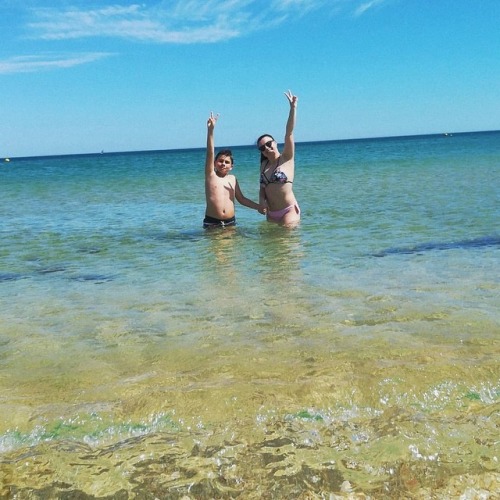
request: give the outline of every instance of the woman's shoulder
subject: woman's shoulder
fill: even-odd
[[[283,154],[280,158],[280,166],[289,165],[293,165],[294,163],[294,156],[292,155],[287,155]]]

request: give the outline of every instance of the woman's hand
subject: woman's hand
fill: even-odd
[[[293,95],[291,91],[289,89],[288,91],[284,93],[287,98],[289,102],[291,107],[295,108],[297,106],[298,98],[297,96]]]

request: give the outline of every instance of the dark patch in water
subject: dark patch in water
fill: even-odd
[[[69,279],[73,281],[84,282],[92,282],[96,284],[99,284],[111,281],[113,281],[114,277],[109,275],[91,274],[87,274],[83,275],[80,275],[69,278]]]
[[[89,247],[87,248],[81,248],[77,251],[80,253],[95,254],[102,252],[101,251],[103,250],[101,248],[95,247]]]
[[[0,273],[0,282],[13,281],[14,281],[26,278],[27,276],[15,273]]]
[[[452,242],[432,242],[416,245],[412,247],[397,247],[388,249],[372,255],[376,257],[383,257],[388,255],[409,254],[416,254],[428,251],[440,250],[463,249],[472,249],[496,246],[500,246],[500,237],[496,236],[489,236],[468,240],[463,240]]]
[[[66,271],[66,268],[61,266],[55,266],[53,267],[49,267],[41,269],[37,271],[40,274],[49,274],[53,273],[62,272]]]

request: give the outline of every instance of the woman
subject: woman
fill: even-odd
[[[300,209],[293,192],[292,186],[294,178],[294,157],[295,147],[293,133],[295,124],[296,110],[298,98],[289,91],[285,93],[290,105],[289,115],[287,120],[283,153],[279,152],[276,141],[270,134],[264,134],[257,139],[257,146],[261,154],[259,203],[267,207],[267,220],[286,226],[294,226],[300,221]]]

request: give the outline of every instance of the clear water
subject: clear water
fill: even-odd
[[[0,496],[20,498],[89,497],[152,498],[324,498],[330,495],[384,498],[474,498],[474,493],[495,496],[499,488],[500,329],[499,270],[500,256],[500,132],[298,144],[295,190],[304,218],[294,231],[269,224],[255,211],[237,206],[237,230],[204,231],[203,150],[21,159],[0,165]],[[246,197],[258,198],[258,151],[249,147],[234,148],[236,174]]]

